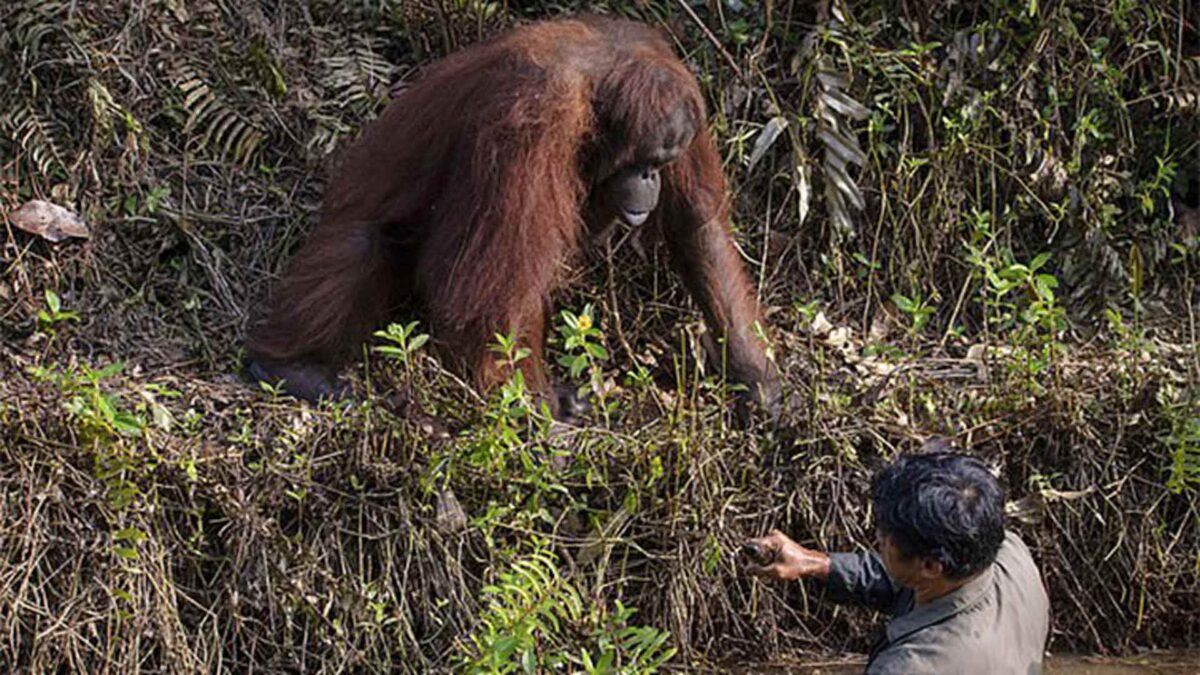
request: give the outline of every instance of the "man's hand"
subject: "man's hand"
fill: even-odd
[[[777,530],[772,530],[768,536],[752,540],[748,545],[757,549],[764,560],[758,562],[752,561],[746,564],[745,568],[749,573],[762,577],[785,580],[792,580],[809,577],[825,580],[828,576],[830,567],[830,558],[824,553],[804,548]]]

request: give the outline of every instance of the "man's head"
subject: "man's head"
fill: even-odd
[[[987,568],[994,560],[1004,538],[1004,496],[999,483],[978,459],[958,453],[936,452],[928,454],[904,456],[880,471],[872,481],[871,492],[881,555],[890,575],[903,585],[916,588],[931,580],[962,581]]]

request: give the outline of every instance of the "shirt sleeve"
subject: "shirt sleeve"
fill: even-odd
[[[840,603],[856,603],[881,611],[891,611],[896,605],[903,590],[901,586],[895,583],[887,573],[879,556],[875,553],[832,553],[830,557],[830,569],[826,584],[826,589],[834,601]]]

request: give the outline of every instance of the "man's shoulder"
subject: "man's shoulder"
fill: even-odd
[[[1018,558],[1028,560],[1032,565],[1032,556],[1029,548],[1022,538],[1015,532],[1011,530],[1005,530],[1005,536],[1001,546],[996,557]]]
[[[1039,571],[1029,549],[1021,538],[1015,533],[1007,530],[1005,539],[995,559],[995,564],[998,569],[998,581],[1002,588],[1006,586],[1014,586],[1022,588],[1031,587],[1039,589],[1039,595],[1044,595],[1044,588]]]

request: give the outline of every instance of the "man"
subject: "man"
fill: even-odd
[[[784,580],[812,578],[822,581],[835,602],[853,601],[893,615],[872,651],[866,671],[870,675],[941,673],[954,674],[1040,674],[1049,625],[1049,603],[1041,578],[1027,548],[1017,535],[1004,529],[1004,496],[998,482],[978,459],[957,453],[937,452],[903,457],[874,476],[871,488],[879,553],[826,553],[805,549],[778,531],[750,543],[750,550],[759,552],[760,561],[748,567],[753,574]]]

